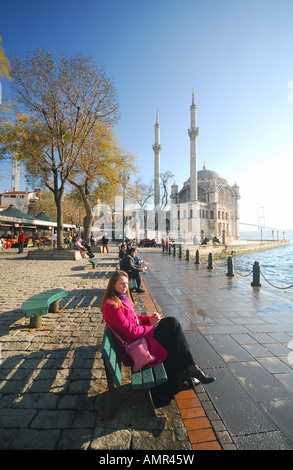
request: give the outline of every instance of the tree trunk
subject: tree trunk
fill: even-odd
[[[77,188],[81,195],[86,213],[86,215],[83,219],[83,228],[84,230],[83,235],[83,239],[88,243],[89,243],[91,234],[91,230],[93,219],[93,215],[91,206],[89,198],[87,194],[87,190],[86,189],[87,185],[86,183],[84,184],[85,188],[81,185],[77,184],[73,179],[69,178],[68,179],[68,180],[71,184]]]
[[[54,178],[54,189],[47,185],[47,186],[53,193],[57,211],[57,249],[61,249],[64,247],[63,226],[63,210],[62,206],[63,188],[64,184],[63,183],[59,189],[58,188],[58,182],[57,178],[58,177]]]
[[[90,213],[86,210],[87,213],[83,220],[84,233],[84,237],[83,237],[88,243],[90,240],[93,217],[91,207],[90,209]]]

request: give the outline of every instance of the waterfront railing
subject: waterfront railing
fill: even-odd
[[[201,258],[200,255],[199,250],[196,250],[194,257],[191,253],[189,249],[183,250],[182,246],[181,244],[177,245],[173,244],[174,245],[169,245],[168,250],[164,249],[163,252],[170,256],[177,257],[181,259],[185,259],[187,261],[195,261],[195,266],[203,265],[207,265],[207,269],[213,270],[215,265],[220,268],[225,267],[227,268],[226,276],[232,277],[236,274],[242,277],[248,277],[252,275],[251,287],[260,287],[262,284],[260,279],[264,279],[270,286],[282,290],[287,290],[293,287],[293,284],[286,286],[278,286],[268,280],[266,276],[262,272],[260,263],[257,261],[255,261],[252,268],[249,272],[244,274],[240,270],[235,268],[234,257],[235,253],[232,252],[231,255],[224,257],[225,258],[217,257],[215,258],[211,252],[208,255],[208,257],[205,256]],[[225,262],[218,262],[222,260]]]

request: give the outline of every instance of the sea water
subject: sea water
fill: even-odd
[[[291,240],[289,245],[268,250],[253,252],[248,254],[234,255],[234,269],[242,275],[245,275],[252,271],[254,262],[259,261],[261,272],[261,281],[263,284],[267,282],[277,288],[289,290],[287,292],[293,294],[293,240]]]

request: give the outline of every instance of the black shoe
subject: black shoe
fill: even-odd
[[[207,375],[198,367],[197,370],[189,370],[185,371],[187,375],[183,376],[186,379],[184,380],[188,380],[193,377],[198,380],[203,384],[209,384],[215,381],[217,379],[214,377],[210,377]]]
[[[198,371],[192,373],[192,377],[193,377],[199,380],[201,383],[206,384],[212,383],[212,382],[216,380],[215,377],[210,377],[206,375],[205,374],[204,372],[199,369],[198,370]],[[191,377],[191,374],[190,375]]]
[[[139,293],[143,293],[146,291],[144,289],[140,288],[136,289],[136,292]]]

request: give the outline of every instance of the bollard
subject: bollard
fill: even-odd
[[[176,255],[176,246],[174,243],[173,248],[173,257],[177,256]]]
[[[260,274],[261,270],[260,271],[260,266],[259,262],[255,261],[253,267],[253,282],[252,280],[251,286],[261,286],[260,278]]]
[[[209,253],[208,258],[208,264],[207,269],[213,269],[213,257],[212,253]]]
[[[182,247],[180,243],[179,248],[179,258],[182,258]]]
[[[229,276],[233,277],[234,275],[234,261],[232,257],[230,255],[227,260],[227,267],[228,271],[226,275]]]
[[[200,264],[199,256],[199,252],[197,249],[195,259],[195,264]]]
[[[190,257],[189,250],[188,248],[186,251],[186,260],[189,261]]]

